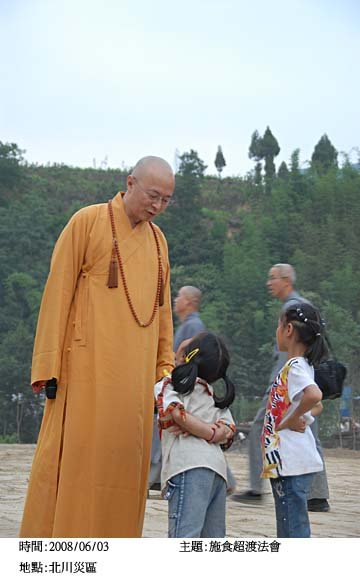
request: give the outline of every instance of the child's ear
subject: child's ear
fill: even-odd
[[[289,322],[287,325],[286,330],[286,334],[289,338],[293,336],[295,330],[293,325]]]

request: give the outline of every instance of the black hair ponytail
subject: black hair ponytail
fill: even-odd
[[[186,363],[181,364],[174,368],[172,372],[172,383],[174,387],[177,392],[184,395],[189,394],[193,391],[198,375],[198,366],[195,361],[191,361]]]
[[[231,380],[225,375],[223,378],[226,388],[225,394],[223,398],[219,398],[214,394],[215,406],[221,409],[223,409],[230,406],[233,402],[235,397],[235,387]]]
[[[284,313],[281,318],[287,322],[293,324],[298,334],[300,342],[307,346],[305,356],[310,364],[315,365],[319,364],[328,354],[328,350],[325,337],[325,326],[324,322],[321,318],[319,310],[311,304],[307,302],[300,302],[289,307]]]

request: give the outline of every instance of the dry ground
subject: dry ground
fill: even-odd
[[[325,450],[326,464],[331,497],[330,496],[331,511],[327,513],[310,513],[313,537],[329,538],[342,537],[360,537],[360,452],[342,449]],[[1,444],[0,449],[0,537],[17,537],[22,513],[28,478],[35,446],[31,445],[9,445]],[[268,491],[260,505],[250,506],[241,504],[228,500],[227,507],[227,533],[229,537],[237,538],[256,537],[275,537],[275,520],[272,495],[268,486]],[[159,493],[151,492],[147,504],[143,537],[167,537],[167,502],[160,499]],[[247,455],[243,452],[232,451],[227,453],[227,459],[238,481],[238,489],[242,490],[247,488]]]

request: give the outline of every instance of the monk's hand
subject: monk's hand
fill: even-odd
[[[42,389],[46,386],[47,381],[45,380],[40,380],[42,381],[37,381],[31,384],[32,388],[32,389],[35,394],[36,394],[40,393]]]
[[[294,416],[292,415],[284,421],[278,428],[277,430],[280,431],[287,428],[294,431],[304,433],[307,425],[306,421],[303,415],[299,416]]]

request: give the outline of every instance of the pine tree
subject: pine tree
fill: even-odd
[[[221,146],[219,145],[214,163],[218,172],[219,177],[220,179],[221,175],[223,169],[226,165],[226,163],[222,150]]]
[[[262,166],[261,162],[263,158],[262,139],[259,134],[257,130],[255,130],[251,137],[251,141],[248,154],[250,159],[254,159],[256,161],[255,170],[255,184],[260,185],[262,181]]]
[[[289,177],[289,171],[287,165],[285,161],[283,161],[280,165],[278,171],[278,176],[279,178],[285,180],[283,181],[287,181]]]
[[[275,169],[274,158],[280,153],[280,148],[278,142],[272,133],[268,125],[262,139],[262,153],[265,160],[265,173],[266,189],[267,193],[270,193],[273,179],[275,174]]]
[[[338,153],[326,134],[324,134],[316,145],[311,159],[312,163],[312,167],[316,169],[320,174],[325,173],[332,168],[337,168],[338,166],[337,159]]]

